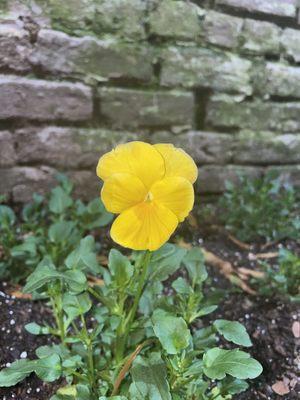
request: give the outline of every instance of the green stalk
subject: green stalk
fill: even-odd
[[[136,293],[132,307],[128,314],[126,319],[120,325],[117,330],[116,345],[116,360],[119,364],[123,359],[126,346],[131,327],[136,315],[138,308],[139,302],[143,292],[145,286],[145,282],[147,274],[147,270],[150,262],[151,256],[151,251],[146,251],[141,264],[141,271],[139,279]]]

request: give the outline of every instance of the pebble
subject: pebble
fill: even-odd
[[[20,354],[20,358],[22,359],[26,359],[27,357],[27,353],[28,352],[24,351]]]
[[[16,323],[14,319],[13,319],[11,320],[10,321],[10,325],[15,325],[15,323]]]

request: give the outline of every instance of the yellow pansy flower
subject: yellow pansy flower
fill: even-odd
[[[136,250],[147,250],[154,251],[164,244],[170,237],[175,230],[179,222],[183,221],[192,209],[194,202],[194,192],[192,184],[196,181],[198,171],[196,165],[191,157],[181,149],[175,147],[171,144],[160,144],[152,145],[139,141],[135,141],[119,145],[113,150],[102,156],[99,160],[97,168],[97,175],[105,182],[100,195],[107,210],[113,213],[120,214],[115,220],[111,229],[111,237],[117,244]]]

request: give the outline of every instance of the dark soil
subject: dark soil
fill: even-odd
[[[250,383],[251,389],[235,397],[236,400],[245,400],[268,399],[275,400],[284,399],[291,400],[299,398],[300,380],[299,376],[300,354],[300,339],[295,338],[292,331],[292,326],[295,321],[300,319],[299,305],[289,303],[289,302],[274,298],[269,299],[258,296],[249,295],[238,290],[226,294],[217,311],[203,321],[208,323],[211,319],[220,318],[239,321],[245,325],[253,342],[253,346],[250,350],[251,354],[262,363],[264,370],[262,376]],[[24,324],[34,321],[40,323],[46,322],[51,323],[51,315],[49,310],[43,302],[34,302],[22,299],[17,299],[9,295],[9,287],[3,283],[0,287],[0,368],[23,356],[30,358],[35,358],[35,349],[50,342],[50,338],[46,336],[33,336],[24,330]],[[249,261],[249,251],[241,249],[230,241],[223,235],[216,232],[201,232],[197,231],[192,234],[184,234],[188,242],[198,243],[230,263],[235,267],[257,268],[256,262]],[[13,388],[0,389],[0,400],[18,399],[23,400],[48,400],[60,384],[45,384],[33,374],[23,382]],[[210,275],[214,285],[223,289],[232,287],[228,280],[221,275],[218,270],[210,267]],[[275,382],[283,380],[288,385],[290,392],[282,396],[275,394],[271,387]],[[283,245],[288,247],[299,253],[300,245],[294,242],[287,242]],[[101,253],[107,255],[109,246],[107,241],[102,248]],[[266,251],[273,251],[278,250],[278,243]],[[259,246],[250,251],[259,252]]]

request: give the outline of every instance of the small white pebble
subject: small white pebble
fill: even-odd
[[[36,392],[39,393],[41,389],[40,388],[36,388]]]
[[[14,319],[13,318],[10,322],[10,325],[15,325],[15,323],[16,323]]]
[[[27,358],[27,353],[28,352],[24,351],[20,354],[20,358],[23,359]]]
[[[245,318],[248,319],[250,318],[250,315],[249,314],[245,314]]]
[[[9,315],[12,315],[13,313],[13,311],[11,309],[9,312]]]
[[[11,366],[11,363],[9,362],[8,361],[5,365],[7,368]]]

